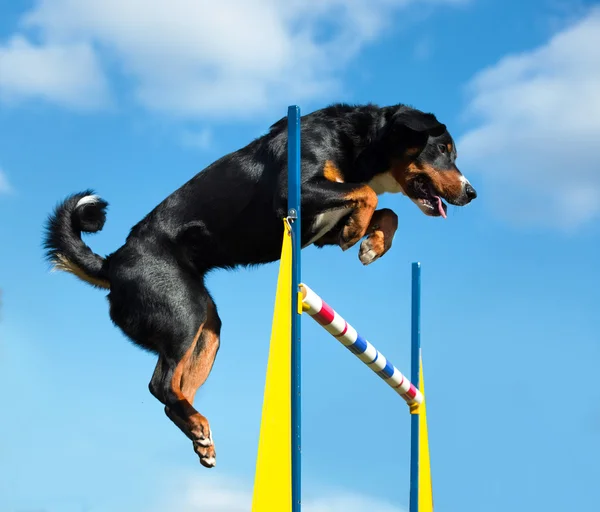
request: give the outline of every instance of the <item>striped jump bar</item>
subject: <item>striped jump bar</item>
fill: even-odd
[[[409,405],[423,403],[423,395],[409,380],[368,341],[364,338],[334,310],[310,288],[304,284],[300,284],[303,310],[307,312],[312,318],[370,368],[401,396]]]

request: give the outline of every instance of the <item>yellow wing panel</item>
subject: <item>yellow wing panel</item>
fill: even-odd
[[[426,412],[426,398],[419,408],[419,476],[418,509],[419,512],[433,512],[433,499],[431,473],[427,423]],[[423,364],[421,359],[420,366],[419,388],[425,397],[426,397],[424,382]]]
[[[264,394],[259,442],[253,494],[252,512],[291,512],[292,508],[291,420],[291,360],[292,256],[291,232],[284,221],[284,233],[278,279]]]

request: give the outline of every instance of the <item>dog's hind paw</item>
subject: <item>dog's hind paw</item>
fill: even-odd
[[[194,450],[200,458],[200,462],[204,467],[211,468],[216,467],[216,455],[211,427],[206,426],[203,430],[203,434],[196,432],[193,441]]]
[[[200,461],[201,465],[207,468],[212,468],[216,466],[216,454],[214,444],[212,444],[209,446],[204,446],[200,445],[198,441],[194,441],[194,450],[198,456]]]
[[[208,436],[197,436],[197,437],[194,442],[200,446],[205,447],[213,446],[212,431],[209,427],[208,429]]]

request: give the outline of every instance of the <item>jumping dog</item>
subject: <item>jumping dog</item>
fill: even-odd
[[[159,355],[148,389],[163,404],[166,415],[189,437],[203,467],[215,467],[216,453],[209,421],[193,407],[196,392],[209,376],[219,347],[221,323],[215,304],[203,280],[211,269],[255,265],[278,260],[283,236],[282,219],[287,215],[287,118],[282,118],[263,136],[212,163],[163,200],[131,230],[124,245],[105,257],[95,254],[82,240],[81,233],[93,233],[103,229],[108,203],[89,190],[69,196],[59,204],[48,218],[44,240],[47,258],[58,269],[70,272],[93,286],[109,290],[110,318],[133,342]],[[446,217],[447,203],[463,207],[477,196],[475,190],[456,166],[457,151],[452,137],[435,116],[404,105],[385,106],[335,104],[304,116],[301,123],[301,171],[302,247],[336,245],[345,251],[360,241],[359,260],[367,266],[389,251],[399,220],[391,209],[377,209],[379,194],[400,193],[411,199],[426,216]]]

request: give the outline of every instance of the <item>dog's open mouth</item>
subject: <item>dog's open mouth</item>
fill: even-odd
[[[425,198],[419,198],[418,201],[423,207],[427,208],[433,212],[435,212],[431,214],[437,216],[441,216],[444,218],[448,218],[446,213],[447,209],[447,206],[440,197],[441,196],[433,195],[433,199]]]
[[[435,216],[440,216],[447,219],[447,206],[442,199],[442,198],[436,191],[430,181],[426,176],[418,176],[412,180],[413,195],[413,201],[417,203],[420,208],[426,215]]]

